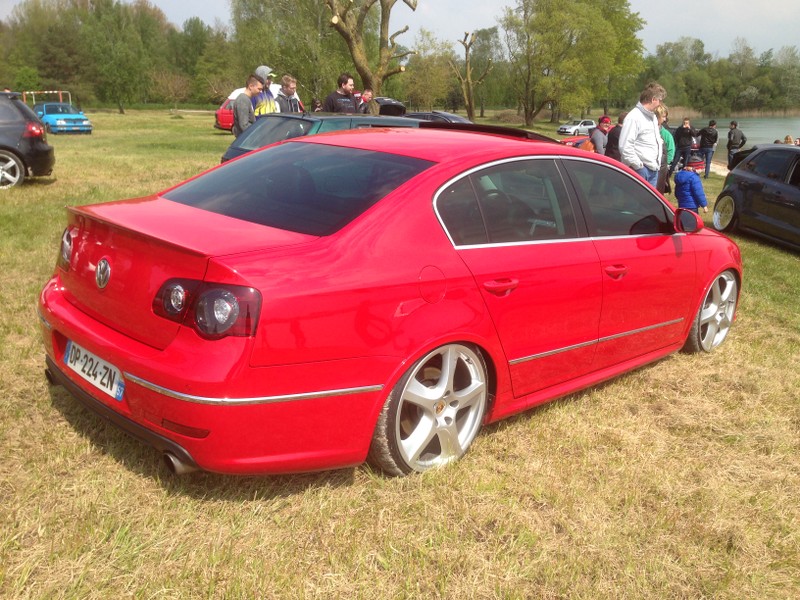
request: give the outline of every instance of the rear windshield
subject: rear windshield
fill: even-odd
[[[303,119],[272,117],[266,117],[258,121],[238,137],[232,145],[248,151],[263,147],[277,142],[306,135],[317,121]]]
[[[431,165],[429,161],[378,152],[316,144],[290,143],[269,148],[226,164],[170,191],[163,196],[167,199],[238,219],[295,232],[318,236],[330,235],[343,227],[396,188]]]

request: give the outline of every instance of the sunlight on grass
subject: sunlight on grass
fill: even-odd
[[[91,112],[95,133],[90,136],[49,136],[58,157],[54,175],[1,193],[2,357],[0,385],[0,597],[9,598],[637,598],[794,598],[800,595],[800,409],[800,315],[795,301],[800,291],[800,255],[745,236],[735,236],[744,254],[745,277],[738,319],[726,343],[711,355],[676,355],[607,383],[486,428],[463,460],[444,469],[403,479],[389,479],[365,467],[318,474],[255,478],[199,474],[178,479],[167,474],[157,453],[83,410],[63,389],[47,387],[35,300],[52,269],[68,206],[151,194],[215,165],[233,136],[214,130],[211,113],[186,113],[175,119],[168,111]],[[722,185],[721,176],[704,182],[711,205]]]

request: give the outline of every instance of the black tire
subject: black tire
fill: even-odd
[[[367,459],[370,464],[388,474],[398,476],[442,466],[459,458],[465,453],[480,430],[488,402],[488,389],[487,370],[484,359],[476,349],[462,344],[449,344],[432,351],[415,363],[399,381],[388,396],[378,419]]]
[[[722,232],[729,233],[735,232],[738,226],[738,212],[734,198],[728,195],[724,195],[717,199],[713,212],[713,224],[715,229]]]
[[[25,169],[21,160],[14,154],[4,150],[0,150],[0,189],[7,189],[20,184],[24,181],[25,175]]]
[[[689,353],[711,352],[725,340],[733,322],[738,300],[738,282],[736,274],[730,269],[717,276],[710,286],[695,318],[682,351]]]

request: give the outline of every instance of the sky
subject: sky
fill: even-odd
[[[704,41],[705,51],[723,57],[731,53],[736,37],[743,37],[758,55],[772,48],[776,51],[783,46],[800,46],[797,36],[800,25],[800,0],[672,0],[665,2],[654,0],[629,0],[632,12],[637,12],[647,23],[639,33],[647,53],[654,53],[658,44],[677,41],[683,35]],[[402,1],[397,2],[392,14],[392,30],[396,31],[405,25],[409,25],[409,31],[397,40],[405,46],[412,46],[415,38],[421,27],[431,31],[438,39],[455,43],[464,37],[464,32],[495,26],[505,7],[515,4],[512,0],[418,0],[417,10],[412,12]],[[215,0],[200,2],[193,0],[148,0],[163,10],[169,21],[180,27],[187,18],[197,16],[209,25],[229,23],[230,0]],[[23,0],[0,0],[0,19],[7,18],[15,5]]]

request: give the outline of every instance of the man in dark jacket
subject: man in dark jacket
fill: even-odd
[[[730,124],[730,129],[728,133],[728,140],[727,144],[728,156],[728,169],[732,169],[732,161],[733,157],[746,143],[747,139],[743,132],[738,127],[738,122],[734,120]]]
[[[682,162],[684,167],[688,165],[691,154],[691,150],[694,140],[693,138],[698,135],[698,131],[691,127],[690,118],[684,118],[682,126],[678,127],[673,134],[676,147],[676,152],[670,167],[670,174],[675,171],[676,166],[678,162]]]
[[[617,125],[608,132],[605,150],[605,155],[618,161],[621,161],[621,156],[619,148],[619,142],[620,134],[624,120],[627,115],[627,112],[619,113]]]
[[[708,126],[700,130],[700,152],[703,156],[705,161],[705,173],[704,178],[708,179],[709,176],[711,163],[718,140],[718,133],[715,120],[710,120]]]

